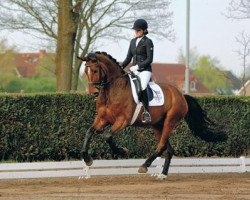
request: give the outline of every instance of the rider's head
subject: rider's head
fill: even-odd
[[[138,37],[142,37],[142,35],[147,35],[148,33],[148,29],[147,31],[148,27],[148,24],[146,20],[142,19],[137,19],[134,23],[133,27],[131,28],[134,29],[136,32],[136,36]]]

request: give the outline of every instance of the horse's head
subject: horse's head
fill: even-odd
[[[82,60],[86,62],[84,71],[86,74],[89,82],[89,86],[88,91],[90,94],[94,94],[99,92],[100,88],[104,88],[106,86],[111,83],[112,80],[116,77],[120,76],[123,72],[120,67],[117,61],[114,59],[109,55],[103,52],[98,52],[94,53],[90,53],[85,57]]]

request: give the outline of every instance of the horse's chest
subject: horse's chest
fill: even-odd
[[[112,108],[105,106],[101,106],[103,107],[99,107],[98,112],[98,117],[102,118],[108,121],[112,121],[114,113],[114,110]]]
[[[113,107],[107,107],[106,110],[106,114],[108,117],[112,117],[112,116],[117,114],[118,112],[118,110]]]
[[[114,122],[117,116],[119,116],[121,113],[121,109],[120,111],[119,107],[113,107],[115,106],[109,107],[107,106],[105,110],[105,116],[106,120],[108,120],[110,122]]]

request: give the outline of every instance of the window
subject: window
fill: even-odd
[[[191,91],[197,91],[196,86],[196,82],[195,81],[191,81],[190,88]]]

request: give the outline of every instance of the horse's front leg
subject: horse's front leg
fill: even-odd
[[[105,137],[105,139],[111,149],[113,154],[112,156],[114,159],[114,155],[122,156],[122,157],[128,154],[128,149],[126,148],[117,146],[113,138],[113,135],[109,132]]]
[[[94,122],[92,127],[89,128],[85,135],[84,143],[81,152],[82,158],[83,158],[87,166],[91,166],[93,162],[93,160],[89,154],[88,153],[89,146],[91,138],[95,133],[101,134],[104,130],[104,128],[107,124],[107,121],[102,118],[98,116],[97,116]]]
[[[113,153],[114,154],[122,156],[124,156],[128,154],[128,149],[123,147],[120,147],[116,145],[113,139],[113,133],[119,132],[120,131],[126,127],[128,126],[128,121],[127,121],[125,116],[122,115],[117,117],[115,122],[112,125],[110,129],[110,131],[106,136],[106,141],[109,145]]]
[[[90,127],[87,132],[86,132],[83,146],[81,152],[81,154],[87,166],[91,166],[93,162],[93,158],[92,160],[91,156],[89,156],[88,151],[91,137],[96,133],[96,130],[92,127]]]

